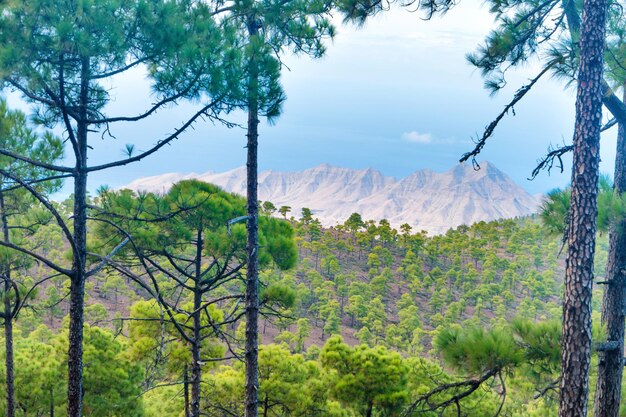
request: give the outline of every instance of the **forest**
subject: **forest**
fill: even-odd
[[[394,6],[425,20],[444,15],[457,4],[450,0],[235,0],[231,1],[159,0],[5,0],[0,2],[0,88],[31,106],[28,114],[12,108],[4,98],[0,102],[0,315],[3,324],[1,385],[5,392],[0,413],[5,416],[246,416],[515,416],[604,417],[626,415],[626,407],[621,403],[626,305],[626,211],[622,193],[626,187],[626,107],[623,97],[626,74],[624,2],[617,0],[488,0],[496,27],[467,61],[480,71],[492,93],[506,86],[508,70],[536,60],[541,68],[513,97],[460,159],[480,169],[477,158],[504,119],[544,75],[577,87],[573,143],[550,149],[531,174],[564,168],[563,155],[573,155],[571,186],[548,193],[538,215],[458,226],[433,237],[406,224],[394,229],[387,220],[370,221],[355,213],[338,226],[324,228],[310,207],[298,213],[258,199],[259,121],[277,122],[287,95],[281,84],[285,55],[322,58],[340,23],[360,25]],[[120,169],[164,152],[189,129],[210,129],[211,124],[244,128],[247,191],[245,198],[195,180],[182,181],[159,194],[116,189],[89,181],[94,174]],[[113,126],[153,121],[182,103],[193,111],[145,150],[128,143],[119,159],[102,161],[94,144],[113,140]],[[150,105],[140,113],[117,113],[115,85],[131,71],[141,68],[151,84]],[[599,176],[600,136],[615,127],[618,135],[614,175],[609,179]],[[67,200],[56,197],[63,186],[72,191]],[[239,127],[235,115],[246,119]]]
[[[261,255],[261,308],[259,365],[260,379],[260,414],[271,416],[294,415],[400,415],[412,406],[416,409],[407,415],[422,415],[426,409],[449,408],[445,415],[456,415],[455,403],[440,405],[471,389],[451,387],[428,398],[422,396],[453,382],[486,378],[461,404],[471,415],[492,416],[501,404],[509,415],[549,415],[555,412],[554,382],[558,377],[560,314],[559,296],[562,290],[563,259],[558,257],[561,238],[537,218],[504,220],[453,229],[444,235],[429,237],[404,225],[399,232],[386,222],[363,221],[356,212],[342,225],[327,230],[305,209],[297,219],[268,221],[284,223],[283,242],[263,241],[266,248],[276,247],[278,251]],[[129,251],[129,259],[119,253],[120,263],[93,276],[87,286],[85,338],[85,411],[91,415],[179,416],[185,409],[185,392],[189,393],[192,329],[179,331],[194,308],[190,281],[172,282],[173,264],[155,264],[154,283],[146,274],[122,272],[137,262]],[[50,352],[60,359],[67,344],[68,280],[57,276],[38,286],[16,324],[16,377],[18,410],[25,415],[63,414],[65,388],[57,383],[65,371],[63,361],[49,361]],[[240,299],[231,297],[244,291],[241,277],[229,282],[226,272],[213,278],[221,282],[202,298],[209,306],[200,323],[203,379],[200,408],[209,416],[241,415],[244,371],[236,356],[242,352],[245,327],[233,319]],[[244,200],[205,185],[180,183],[177,187],[198,186],[213,194],[206,215],[205,241],[218,242],[227,232],[224,220],[243,211]],[[52,259],[62,261],[68,250],[56,228],[44,227],[35,238]],[[122,198],[128,204],[155,197],[124,192],[111,196],[106,192],[97,199],[110,212],[111,198]],[[196,220],[196,213],[172,246],[182,256]],[[243,226],[231,230],[234,241],[233,257],[245,247]],[[171,319],[151,295],[157,285],[170,308],[177,310]],[[23,277],[14,277],[26,287],[33,285],[33,265],[24,265]],[[599,272],[606,265],[607,237],[598,242]],[[226,256],[219,245],[204,256],[203,266]],[[169,224],[166,231],[142,227],[148,245],[157,233],[170,236]],[[601,294],[596,291],[593,314],[600,315]],[[265,201],[264,213],[269,216],[277,208]],[[103,245],[113,232],[106,230],[99,244]],[[260,230],[274,226],[261,222]]]

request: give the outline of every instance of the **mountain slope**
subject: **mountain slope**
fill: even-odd
[[[259,176],[259,198],[264,201],[271,201],[278,207],[284,205],[292,206],[292,213],[297,217],[303,207],[309,207],[325,226],[329,226],[343,222],[352,212],[360,212],[365,219],[379,220],[386,217],[395,227],[407,222],[417,230],[424,230],[435,234],[444,232],[451,227],[483,221],[527,215],[536,211],[539,201],[516,184],[492,164],[486,162],[481,164],[481,169],[476,171],[470,166],[461,164],[444,173],[439,173],[429,170],[420,170],[401,180],[385,176],[373,169],[358,170],[322,165],[298,172],[263,171]],[[132,182],[127,187],[136,190],[162,192],[179,180],[193,178],[216,184],[231,192],[245,195],[245,168],[241,167],[224,173],[184,174],[173,173],[139,179]]]

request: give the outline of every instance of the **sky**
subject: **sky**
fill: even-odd
[[[484,88],[481,73],[466,62],[465,55],[475,50],[493,26],[493,20],[481,2],[470,0],[460,3],[442,18],[424,21],[416,14],[397,8],[375,17],[360,28],[344,25],[338,20],[337,35],[322,59],[286,56],[282,81],[287,97],[281,117],[271,126],[264,122],[260,127],[259,166],[261,170],[295,171],[326,163],[342,167],[379,169],[383,174],[401,178],[423,167],[442,172],[453,168],[463,153],[472,149],[472,141],[501,110],[521,86],[539,70],[536,62],[510,74],[507,87],[492,98]],[[531,193],[541,193],[567,184],[570,178],[569,165],[562,174],[555,170],[532,181],[527,180],[538,159],[544,155],[549,145],[569,144],[573,135],[575,90],[565,89],[561,82],[547,79],[539,82],[515,109],[515,116],[506,116],[479,159],[490,161]],[[245,165],[245,131],[239,127],[230,129],[207,122],[197,124],[177,141],[141,162],[121,168],[93,174],[90,179],[90,190],[104,184],[118,188],[137,178],[171,172],[192,173],[221,172]],[[113,125],[111,132],[114,137],[94,138],[91,164],[122,158],[125,144],[134,143],[137,150],[145,150],[180,125],[198,106],[189,103],[160,111],[150,122]],[[150,106],[150,87],[140,69],[111,83],[114,100],[109,107],[109,115],[139,113]],[[611,130],[603,137],[601,171],[611,173],[614,158],[616,130]],[[8,96],[11,104],[24,107],[14,96]],[[232,120],[244,122],[243,114],[234,114]]]

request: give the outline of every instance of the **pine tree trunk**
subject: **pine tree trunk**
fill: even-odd
[[[190,417],[190,413],[189,392],[188,369],[187,365],[186,364],[185,366],[183,375],[184,381],[183,379],[184,405],[184,416],[186,417]]]
[[[13,330],[12,326],[13,322],[12,311],[12,306],[8,294],[12,289],[10,283],[10,277],[5,277],[5,286],[4,309],[5,318],[4,322],[5,332],[5,358],[6,380],[6,413],[7,417],[15,417],[14,366],[13,339]]]
[[[586,417],[590,360],[591,356],[591,304],[596,226],[600,128],[602,113],[602,101],[601,86],[602,82],[606,11],[606,0],[584,0],[582,28],[580,45],[581,53],[576,106],[576,122],[574,136],[574,147],[571,202],[565,277],[565,290],[563,304],[563,323],[559,417]]]
[[[201,376],[200,354],[201,334],[201,319],[202,291],[201,287],[202,245],[202,232],[198,229],[196,240],[195,278],[194,289],[193,328],[192,355],[191,376],[191,417],[200,417]]]
[[[606,271],[606,280],[607,284],[604,291],[602,310],[602,324],[606,331],[608,342],[613,342],[612,348],[599,353],[598,375],[594,405],[594,417],[608,417],[619,416],[622,378],[623,372],[624,332],[626,304],[626,220],[613,227],[609,235],[609,250]],[[616,155],[614,181],[614,192],[621,194],[626,192],[626,125],[619,124]],[[626,102],[626,86],[624,86],[624,99]]]
[[[259,120],[258,116],[259,72],[257,58],[253,55],[249,57],[248,102],[247,147],[247,259],[246,312],[246,339],[245,346],[246,382],[245,417],[258,417],[258,389],[259,385],[258,364],[258,325],[259,305],[258,282],[258,171],[257,163],[258,131]],[[251,43],[258,35],[258,28],[256,19],[252,16],[247,24]]]
[[[87,189],[87,141],[88,127],[86,123],[87,118],[89,59],[83,59],[81,71],[80,117],[81,121],[77,122],[77,133],[76,172],[74,176],[74,205],[73,222],[74,226],[73,237],[76,248],[73,257],[72,273],[70,291],[70,312],[68,362],[68,417],[82,417],[83,377],[83,342],[84,304],[86,269],[86,255]]]
[[[73,266],[70,291],[70,315],[68,359],[68,417],[82,417],[82,410],[83,342],[84,309],[86,242],[86,173],[80,173],[76,176],[74,213],[74,239],[78,252],[74,254]]]
[[[3,277],[4,279],[4,311],[5,343],[5,361],[6,393],[6,413],[7,417],[14,417],[15,413],[14,364],[13,339],[13,307],[9,295],[12,290],[11,279],[11,271],[9,265],[4,265]],[[4,197],[4,193],[0,190],[0,216],[4,242],[9,243],[10,237]]]
[[[191,417],[200,417],[200,408],[201,386],[201,377],[200,354],[200,343],[198,338],[192,344],[192,355],[191,378]]]

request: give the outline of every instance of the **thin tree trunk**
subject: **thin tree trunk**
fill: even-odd
[[[184,385],[184,397],[185,417],[190,417],[190,413],[189,392],[188,370],[188,369],[187,365],[185,365],[183,377],[184,379],[183,383]]]
[[[74,229],[74,238],[78,251],[74,256],[73,267],[73,275],[71,279],[70,298],[70,315],[68,359],[68,417],[81,417],[82,413],[83,339],[84,313],[85,273],[84,267],[85,261],[86,226],[86,209],[85,205],[86,189],[86,174],[76,176],[75,194]]]
[[[4,278],[4,311],[5,343],[5,359],[6,393],[6,413],[7,417],[14,417],[15,413],[14,366],[13,337],[13,307],[9,295],[10,291],[13,289],[11,283],[11,271],[9,265],[3,265],[4,270],[3,272]],[[4,197],[4,193],[0,191],[0,216],[4,242],[9,243],[10,237]]]
[[[68,389],[67,393],[68,407],[68,417],[81,417],[82,413],[83,369],[83,337],[85,290],[85,244],[87,239],[86,228],[86,209],[85,204],[87,177],[86,173],[76,175],[76,185],[74,189],[74,238],[78,251],[74,256],[70,293],[70,319],[68,361]]]
[[[191,378],[191,417],[200,417],[200,407],[201,385],[201,377],[200,354],[200,344],[199,339],[195,339],[192,344],[192,355]]]
[[[604,291],[602,310],[602,325],[606,328],[607,340],[612,345],[610,349],[600,352],[594,407],[594,417],[608,417],[619,416],[622,378],[623,372],[624,332],[626,305],[626,223],[624,220],[612,228],[609,234],[609,250],[606,271],[606,280],[607,284]],[[621,194],[626,192],[626,125],[620,123],[618,133],[614,180],[614,192]],[[624,90],[624,101],[626,101],[626,84]]]
[[[77,123],[77,136],[76,168],[74,190],[74,209],[73,218],[74,228],[73,237],[76,248],[73,256],[73,260],[70,293],[70,313],[68,360],[68,417],[82,417],[83,377],[83,336],[84,314],[84,302],[86,271],[86,251],[87,193],[87,143],[88,125],[83,121],[87,120],[89,59],[83,59],[81,71],[81,88],[79,112],[81,121]]]
[[[571,201],[565,279],[565,289],[563,305],[563,324],[559,410],[559,417],[587,417],[588,382],[591,353],[591,304],[596,227],[600,128],[602,112],[602,101],[601,86],[603,71],[603,63],[606,11],[606,0],[583,0],[583,21],[580,45],[581,52],[576,109],[576,121],[574,137],[574,152]]]
[[[4,324],[5,330],[5,357],[6,379],[6,413],[7,417],[15,417],[15,412],[14,370],[13,334],[13,330],[12,326],[13,322],[13,318],[11,313],[12,307],[8,294],[11,291],[10,278],[6,276],[5,281],[5,294],[4,307],[6,316]]]
[[[9,298],[9,292],[12,290],[10,281],[12,277],[6,276],[4,284],[4,312],[5,316],[4,321],[4,335],[5,357],[4,361],[6,370],[7,407],[7,417],[15,417],[15,375],[13,361],[13,316],[12,311],[13,307]]]
[[[247,274],[246,297],[246,339],[245,346],[246,382],[245,417],[258,417],[258,390],[259,386],[258,363],[258,325],[259,305],[258,282],[258,171],[257,163],[258,131],[259,120],[258,116],[259,72],[257,58],[254,51],[248,63],[249,74],[248,85],[247,157]],[[250,41],[254,42],[258,36],[258,23],[253,15],[247,23]]]
[[[200,355],[201,331],[201,313],[200,309],[202,304],[201,273],[202,247],[202,232],[198,229],[196,240],[195,278],[194,289],[193,327],[192,355],[191,378],[191,417],[200,417],[201,374]]]

